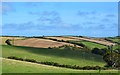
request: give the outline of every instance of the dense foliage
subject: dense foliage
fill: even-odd
[[[9,39],[8,39],[4,42],[8,44],[6,45],[13,45],[11,44]]]
[[[95,54],[102,55],[104,55],[107,51],[107,49],[106,48],[102,49],[97,48],[93,48],[91,52]]]
[[[116,67],[120,67],[120,61],[119,57],[120,59],[120,54],[113,52],[114,53],[109,52],[107,53],[103,56],[104,61],[106,61],[108,66],[114,67],[112,66]]]

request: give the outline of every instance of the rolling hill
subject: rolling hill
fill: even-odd
[[[106,64],[103,60],[102,56],[96,55],[91,53],[87,53],[83,51],[75,50],[77,51],[69,50],[55,49],[39,48],[28,47],[18,46],[12,46],[2,45],[2,54],[4,58],[11,56],[13,56],[25,58],[34,59],[38,61],[49,61],[56,62],[62,64],[76,65],[74,64],[81,66],[88,66],[86,65],[92,66],[96,66],[96,65],[100,66],[104,66]]]

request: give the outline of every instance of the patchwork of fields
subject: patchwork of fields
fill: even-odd
[[[2,59],[3,65],[2,64],[3,68],[3,71],[1,72],[6,73],[6,72],[9,73],[99,73],[99,71],[97,70],[79,70],[69,69],[57,67],[50,66],[38,64],[26,62],[14,60],[8,59]],[[101,70],[101,73],[110,73],[110,72],[114,73],[118,73],[118,71],[116,70]],[[5,67],[6,65],[7,67],[8,68]],[[15,66],[12,66],[13,65]]]
[[[114,45],[116,44],[105,40],[101,40],[92,38],[87,38],[83,37],[85,38],[79,37],[73,37],[69,36],[71,37],[44,37],[47,38],[51,38],[61,40],[66,40],[64,41],[71,40],[78,41],[83,40],[91,42],[94,42],[99,44],[108,45]]]
[[[41,64],[38,64],[22,61],[10,59],[7,59],[7,57],[13,56],[22,58],[33,59],[39,62],[44,62],[46,61],[51,62],[55,62],[60,64],[71,65],[75,65],[83,67],[86,66],[98,66],[103,67],[107,64],[106,63],[103,59],[103,56],[95,54],[88,52],[87,52],[80,46],[79,45],[75,46],[74,44],[66,42],[63,42],[66,41],[70,41],[78,43],[82,43],[86,46],[92,50],[94,48],[98,48],[100,49],[107,48],[106,44],[107,45],[115,45],[115,43],[108,41],[99,42],[102,40],[96,39],[82,38],[82,39],[79,37],[66,37],[60,36],[62,37],[52,37],[38,38],[34,38],[16,37],[0,37],[2,40],[1,46],[2,48],[3,66],[2,64],[3,68],[2,70],[5,74],[6,72],[11,73],[20,73],[18,72],[25,73],[34,73],[38,72],[45,73],[82,73],[88,72],[89,73],[96,73],[99,71],[97,70],[80,70],[65,68],[58,67],[45,65]],[[104,70],[100,72],[107,73],[111,72],[113,73],[117,73],[117,70],[110,70],[104,71]],[[11,47],[4,42],[8,39],[12,40],[9,42],[13,45]],[[50,40],[50,38],[60,40],[65,40],[64,41],[61,42],[52,40]],[[65,46],[63,45],[67,45],[66,48],[58,48],[61,46]],[[72,46],[72,48],[67,48],[68,46]],[[72,49],[74,48],[75,50]],[[76,48],[77,47],[79,48]],[[6,66],[8,67],[5,67]]]

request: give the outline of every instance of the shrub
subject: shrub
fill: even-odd
[[[31,62],[36,62],[36,60],[32,59],[25,59],[13,56],[11,56],[6,58],[11,59],[12,59],[24,61]]]
[[[53,49],[50,47],[48,47],[48,49]]]
[[[24,59],[13,56],[9,56],[11,57],[8,57],[8,59],[12,59],[19,60],[23,61]]]
[[[13,45],[10,43],[10,39],[8,39],[4,42],[8,44],[6,45]]]
[[[31,62],[36,62],[36,60],[32,59],[24,59],[24,61]]]
[[[106,48],[102,49],[97,48],[93,48],[91,52],[95,54],[102,55],[104,55],[106,53],[107,49]]]
[[[87,66],[83,67],[83,70],[90,70],[92,68],[90,66]]]
[[[119,57],[120,59],[120,54],[118,54],[114,52],[113,52],[111,56],[111,52],[108,53],[103,56],[104,61],[107,63],[107,67],[112,67],[112,66],[116,67],[120,67],[120,66],[119,63],[120,65],[120,61]],[[112,58],[111,59],[111,57],[112,57]]]

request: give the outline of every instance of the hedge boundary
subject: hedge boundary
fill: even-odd
[[[24,59],[19,57],[11,56],[10,56],[6,58],[11,59],[12,59],[16,60],[29,62],[34,63],[47,65],[52,66],[61,67],[74,69],[83,70],[107,70],[107,68],[98,66],[87,66],[81,67],[77,65],[71,65],[61,64],[54,62],[43,61],[39,62],[34,59],[30,59],[24,58]]]

